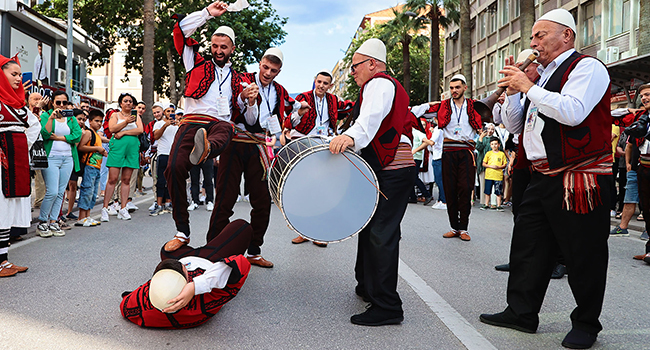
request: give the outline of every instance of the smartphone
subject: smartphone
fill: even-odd
[[[136,109],[132,109],[131,111],[131,115],[133,116],[137,116],[137,111]]]
[[[69,109],[63,109],[65,110],[60,110],[60,115],[61,113],[62,117],[67,118],[74,117],[74,113],[73,110]]]
[[[176,114],[175,113],[171,113],[170,115],[170,119],[173,120],[177,119],[176,118]]]
[[[33,73],[31,72],[24,72],[22,76],[22,80],[23,84],[27,82],[31,83],[33,78]]]

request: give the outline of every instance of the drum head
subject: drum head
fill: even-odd
[[[327,242],[336,242],[346,239],[359,232],[370,220],[375,211],[378,200],[378,191],[368,179],[376,182],[374,174],[363,160],[354,153],[346,152],[348,159],[342,155],[335,155],[330,152],[328,147],[320,147],[307,157],[300,159],[292,168],[286,177],[281,194],[282,209],[286,220],[292,228],[305,237],[313,240]],[[355,166],[350,161],[354,162]]]

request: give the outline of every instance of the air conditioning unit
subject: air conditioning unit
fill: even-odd
[[[67,75],[66,70],[59,68],[57,68],[56,73],[56,78],[55,83],[57,84],[66,85],[66,81]]]
[[[617,61],[621,58],[620,57],[619,47],[607,47],[607,58],[606,63],[612,63]]]
[[[94,92],[94,80],[89,78],[83,80],[83,92],[87,94],[93,94]]]

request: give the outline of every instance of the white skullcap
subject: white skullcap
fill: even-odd
[[[175,113],[178,115],[179,114],[183,114],[184,116],[184,110],[180,108],[178,108]]]
[[[169,103],[169,105],[168,103],[166,108],[163,109],[167,109],[171,108],[175,110],[176,108],[174,104]]]
[[[522,51],[521,52],[517,57],[517,59],[515,63],[523,63],[532,53],[533,55],[533,50],[531,49],[526,49]],[[534,60],[533,63],[536,63],[536,60]]]
[[[372,38],[367,40],[357,49],[355,53],[361,54],[375,59],[384,63],[386,63],[386,47],[384,43],[380,40],[376,38]]]
[[[235,34],[232,28],[231,28],[227,26],[220,26],[213,34],[213,36],[219,34],[224,35],[230,38],[234,46],[235,42]]]
[[[162,310],[172,305],[167,303],[170,300],[178,296],[187,283],[186,278],[179,272],[169,269],[162,269],[154,274],[150,283],[149,294],[149,298],[153,306],[160,310]]]
[[[157,102],[155,103],[154,103],[152,108],[154,107],[158,107],[164,110],[165,109],[162,103],[161,102]]]
[[[332,78],[332,83],[334,79],[334,78],[330,71],[326,69],[322,69],[317,73],[315,77],[322,74],[328,76]]]
[[[539,22],[544,20],[554,22],[570,28],[575,34],[577,33],[576,28],[575,20],[569,11],[562,9],[555,9],[548,12],[538,19],[535,23]]]
[[[450,82],[456,80],[461,80],[465,85],[467,84],[465,76],[462,74],[455,74],[450,80]]]
[[[264,53],[263,57],[266,56],[271,55],[269,56],[274,56],[280,59],[281,63],[283,63],[283,55],[282,51],[278,48],[276,48],[272,47],[274,48],[270,48]]]

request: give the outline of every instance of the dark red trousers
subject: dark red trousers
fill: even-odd
[[[221,154],[219,164],[216,187],[217,193],[215,200],[215,207],[212,213],[207,239],[209,241],[218,234],[230,221],[230,217],[234,214],[233,209],[238,197],[242,173],[250,194],[250,203],[252,208],[250,214],[250,223],[253,230],[253,236],[247,254],[254,255],[260,254],[264,236],[269,224],[271,207],[271,200],[266,179],[262,180],[264,169],[261,163],[258,147],[253,144],[232,141]]]
[[[229,224],[216,236],[203,247],[195,248],[185,245],[174,251],[170,252],[164,250],[164,244],[161,250],[161,260],[170,259],[179,259],[189,256],[195,256],[204,258],[214,262],[230,256],[243,254],[249,246],[252,235],[252,229],[249,223],[244,220],[240,219],[234,221]]]
[[[476,171],[472,151],[464,149],[452,151],[444,150],[442,157],[442,162],[443,184],[445,195],[447,202],[447,211],[451,228],[455,230],[468,230],[469,218],[471,210],[471,196],[475,181]]]
[[[190,236],[190,231],[188,207],[186,187],[186,182],[189,177],[189,173],[193,165],[189,160],[189,156],[194,146],[194,136],[199,128],[205,128],[207,132],[207,137],[210,144],[211,150],[208,158],[213,158],[220,154],[231,141],[233,134],[233,129],[231,124],[227,122],[216,119],[209,124],[183,124],[178,130],[175,137],[164,174],[167,181],[167,187],[173,208],[173,217],[176,224],[176,230]]]

